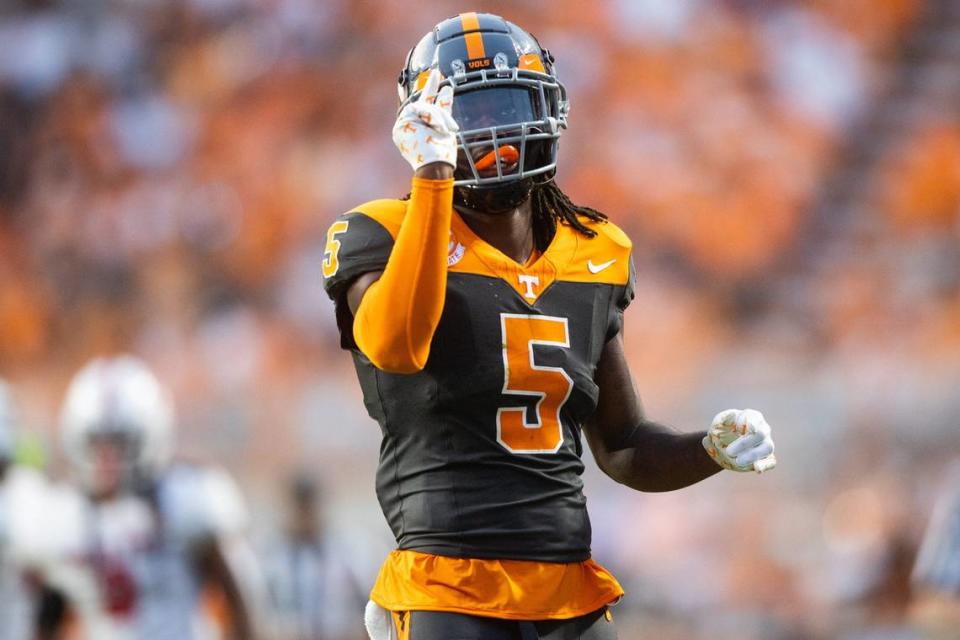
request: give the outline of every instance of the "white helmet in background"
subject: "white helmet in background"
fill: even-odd
[[[173,450],[174,409],[170,395],[144,363],[135,357],[125,355],[112,358],[96,358],[75,375],[69,387],[61,416],[61,424],[64,449],[69,460],[76,467],[85,483],[91,482],[94,474],[92,443],[98,438],[116,437],[127,443],[123,461],[129,472],[140,477],[154,475],[169,463]]]
[[[10,460],[14,454],[16,413],[12,393],[9,385],[4,381],[0,379],[0,462]]]

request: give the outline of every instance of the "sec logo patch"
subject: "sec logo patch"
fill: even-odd
[[[451,229],[448,247],[448,257],[447,259],[448,267],[457,264],[462,259],[465,252],[465,247],[456,238],[452,230]]]

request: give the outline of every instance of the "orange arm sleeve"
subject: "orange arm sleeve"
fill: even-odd
[[[414,373],[423,369],[429,355],[430,345],[444,306],[446,289],[448,247],[452,212],[453,180],[428,180],[414,177],[412,183],[411,197],[389,258],[381,277],[366,290],[355,315],[353,333],[357,346],[378,369],[393,373]]]

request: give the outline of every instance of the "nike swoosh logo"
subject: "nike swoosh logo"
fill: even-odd
[[[599,273],[612,265],[616,262],[616,259],[612,259],[608,261],[597,265],[596,265],[589,259],[587,265],[589,271],[593,274]]]

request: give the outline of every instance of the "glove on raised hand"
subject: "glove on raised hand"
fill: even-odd
[[[449,84],[438,92],[441,77],[439,71],[434,69],[430,73],[419,97],[405,106],[400,112],[393,129],[393,141],[403,156],[411,165],[415,171],[424,165],[434,162],[444,162],[456,168],[457,148],[457,132],[459,128],[452,115],[453,89]]]

